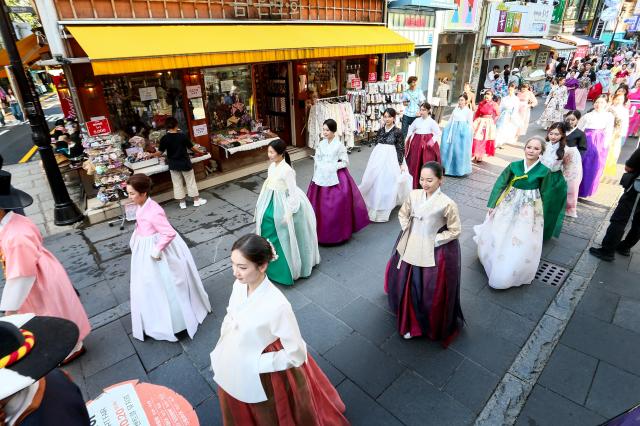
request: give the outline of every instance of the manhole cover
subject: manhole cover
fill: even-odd
[[[543,283],[548,284],[555,286],[561,285],[565,280],[568,275],[569,270],[558,265],[542,260],[536,273],[535,279]]]

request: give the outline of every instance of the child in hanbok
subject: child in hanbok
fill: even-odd
[[[0,259],[2,263],[5,280],[0,306],[0,311],[5,311],[5,315],[33,313],[34,315],[59,317],[73,322],[79,329],[78,341],[63,363],[68,363],[84,353],[83,342],[91,330],[89,320],[81,302],[63,266],[53,254],[45,248],[43,238],[37,226],[28,218],[13,211],[23,209],[32,204],[33,198],[26,193],[11,186],[11,173],[0,169]]]
[[[541,117],[537,120],[537,124],[546,129],[553,123],[563,121],[564,112],[564,108],[567,102],[567,88],[564,86],[565,78],[557,78],[557,84],[552,89],[545,102],[545,108]]]
[[[498,104],[493,99],[493,91],[487,90],[484,94],[484,98],[479,104],[474,115],[473,128],[472,161],[477,162],[483,161],[485,155],[492,156],[495,154],[495,146],[496,128],[495,121],[498,115]]]
[[[420,177],[421,189],[413,190],[399,211],[398,216],[402,230],[386,268],[385,279],[385,287],[391,311],[396,314],[398,331],[406,339],[421,336],[440,341],[444,347],[448,346],[462,328],[464,320],[460,304],[460,281],[461,273],[459,236],[461,231],[461,221],[456,203],[443,193],[440,188],[443,177],[443,170],[441,165],[435,162],[427,162],[422,168]]]
[[[437,123],[431,118],[431,106],[427,103],[423,103],[420,108],[419,116],[410,126],[407,134],[405,151],[407,165],[410,173],[413,179],[413,189],[419,188],[419,180],[421,167],[427,162],[432,161],[441,162],[441,155],[438,141],[441,135],[441,131]]]
[[[630,105],[629,114],[629,127],[627,133],[627,137],[636,136],[640,127],[640,78],[634,82],[633,87],[629,92],[628,97]]]
[[[608,95],[602,94],[594,102],[594,110],[584,115],[578,123],[578,127],[585,132],[587,143],[587,149],[582,157],[583,175],[579,190],[579,197],[589,197],[596,193],[604,170],[608,153],[610,142],[613,136],[614,126],[614,117],[612,113],[608,111]]]
[[[575,211],[575,204],[577,201],[577,192],[582,175],[581,160],[579,153],[576,148],[570,148],[566,146],[566,141],[565,124],[559,122],[551,125],[547,133],[545,150],[541,157],[541,162],[548,167],[551,172],[548,179],[551,191],[557,196],[561,193],[565,193],[565,203],[546,203],[544,206],[545,210],[544,214],[545,220],[551,220],[555,219],[556,226],[553,231],[553,236],[558,238],[569,203],[575,203],[571,210]]]
[[[471,160],[472,129],[473,117],[473,113],[468,106],[466,94],[463,93],[458,100],[458,105],[455,107],[443,132],[441,147],[442,164],[446,175],[455,176],[463,176],[471,173],[472,169]]]
[[[489,286],[496,289],[504,289],[531,283],[535,277],[542,251],[543,240],[545,235],[551,236],[557,224],[551,220],[547,221],[544,217],[544,203],[551,202],[566,203],[566,194],[553,194],[550,190],[549,169],[540,162],[540,157],[544,151],[544,141],[533,137],[525,144],[525,160],[516,161],[507,166],[495,183],[488,202],[489,211],[484,222],[474,227],[474,239],[478,247],[478,256],[487,274]]]
[[[266,275],[274,282],[286,285],[293,285],[294,281],[301,277],[307,277],[311,275],[312,268],[320,262],[320,258],[317,239],[315,214],[311,205],[305,194],[296,184],[296,175],[291,166],[291,161],[286,150],[286,143],[279,138],[269,143],[267,150],[268,156],[271,163],[268,169],[268,176],[264,183],[257,202],[255,219],[257,232],[275,247],[278,258],[269,264]]]
[[[617,175],[617,164],[621,151],[621,149],[624,144],[628,130],[629,124],[629,109],[627,106],[627,99],[625,94],[616,94],[613,98],[611,107],[608,109],[614,115],[614,129],[609,148],[605,165],[604,175],[615,178]]]
[[[500,113],[496,123],[496,133],[495,144],[496,148],[501,148],[504,144],[517,142],[517,135],[521,120],[519,115],[520,101],[516,94],[516,90],[517,88],[515,83],[510,83],[508,87],[508,95],[502,98],[499,105]]]
[[[318,243],[323,244],[337,244],[342,243],[350,239],[353,233],[357,232],[369,224],[367,208],[364,200],[357,186],[347,168],[349,160],[345,145],[336,137],[337,125],[336,121],[328,118],[323,124],[323,139],[316,147],[314,158],[314,174],[307,191],[307,195],[313,207],[316,216]]]
[[[569,161],[563,165],[563,174],[567,183],[567,198],[566,215],[572,217],[577,217],[577,204],[579,189],[583,174],[582,167],[582,157],[587,148],[586,136],[583,131],[577,128],[577,124],[581,116],[580,111],[574,110],[568,112],[565,116],[565,129],[566,133],[565,137],[566,141],[565,154],[571,156]]]
[[[209,299],[201,281],[197,268],[190,251],[185,242],[170,224],[162,207],[149,197],[151,186],[151,179],[147,176],[139,173],[131,175],[127,183],[127,191],[131,202],[137,206],[136,215],[136,227],[131,238],[130,245],[132,253],[131,260],[131,283],[130,291],[132,331],[133,337],[143,341],[145,335],[157,340],[177,341],[176,334],[185,329],[192,340],[199,326],[211,310]]]
[[[538,105],[538,100],[532,91],[529,83],[523,83],[518,94],[518,98],[520,103],[518,112],[520,117],[520,124],[517,132],[517,136],[521,136],[527,133],[530,122],[531,110]]]
[[[377,132],[376,144],[370,156],[359,187],[368,209],[369,220],[373,222],[388,222],[391,211],[398,205],[402,205],[412,188],[412,181],[404,157],[404,142],[401,129],[395,125],[396,111],[392,108],[387,108],[383,114],[384,126]]]
[[[223,426],[319,425],[348,426],[349,422],[344,416],[345,406],[336,390],[309,353],[290,303],[278,288],[271,283],[266,274],[269,262],[277,256],[274,249],[266,239],[254,234],[249,234],[239,238],[232,246],[231,261],[235,281],[221,327],[219,340],[210,355],[213,378],[217,385],[218,400],[220,404]]]

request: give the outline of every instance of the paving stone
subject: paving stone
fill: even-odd
[[[306,279],[300,279],[296,281],[294,286],[278,285],[278,287],[284,294],[290,303],[294,312],[313,302],[309,298],[304,295],[298,288],[305,283]]]
[[[93,375],[89,376],[86,380],[89,398],[94,399],[102,393],[104,389],[115,384],[129,380],[136,379],[142,382],[148,382],[149,380],[145,371],[139,359],[135,354],[120,361]]]
[[[325,354],[330,349],[349,336],[353,330],[349,327],[314,304],[309,304],[298,311],[296,315],[303,338],[321,354]]]
[[[80,358],[85,376],[88,377],[134,354],[135,350],[122,326],[119,321],[114,321],[104,326],[94,330],[85,338],[84,343],[87,350],[86,354]]]
[[[452,343],[451,347],[499,376],[503,375],[513,361],[520,350],[520,346],[508,341],[494,332],[497,330],[489,331],[472,323],[467,322],[460,334]]]
[[[339,283],[345,283],[349,284],[354,281],[354,275],[361,271],[357,264],[345,256],[331,256],[323,257],[321,253],[322,262],[318,266],[319,270]]]
[[[358,298],[338,312],[336,316],[342,320],[360,334],[375,344],[380,345],[386,341],[390,336],[396,333],[396,318],[387,311],[361,297]]]
[[[345,417],[350,421],[351,425],[356,426],[402,426],[401,422],[364,392],[350,380],[345,380],[337,388],[341,398],[346,407]]]
[[[640,351],[640,340],[637,334],[619,327],[576,312],[568,325],[561,339],[562,343],[588,355],[600,359],[625,370],[640,375],[640,359],[637,355]]]
[[[443,390],[476,414],[480,412],[493,392],[500,379],[500,377],[472,361],[465,359],[457,369]]]
[[[592,279],[591,284],[596,287],[605,289],[618,295],[640,300],[640,286],[629,282],[627,271],[614,263],[604,262],[601,261]]]
[[[132,231],[131,229],[120,230],[118,226],[110,226],[106,223],[101,223],[86,227],[83,232],[87,239],[93,243],[95,243],[123,235],[131,235]]]
[[[598,366],[586,403],[586,407],[607,418],[612,418],[638,404],[638,395],[640,395],[640,377],[601,361]]]
[[[207,249],[211,246],[206,243],[230,232],[230,231],[220,225],[215,225],[205,230],[197,229],[191,232],[184,234],[184,239],[191,243],[196,244],[196,246],[192,247],[192,252],[196,258],[201,252],[210,262],[214,255]],[[197,263],[199,268],[206,264]]]
[[[198,329],[193,339],[189,338],[188,335],[181,339],[180,342],[184,351],[197,367],[202,370],[210,365],[210,354],[213,350],[220,336],[220,328],[222,323],[222,319],[217,318],[212,315],[208,315]]]
[[[585,293],[576,309],[576,312],[592,316],[606,322],[612,322],[618,302],[621,299],[619,295],[611,292],[604,288],[593,286],[588,286]]]
[[[379,403],[403,423],[409,425],[419,425],[423,426],[434,425],[440,426],[444,424],[448,426],[467,425],[472,424],[474,417],[472,412],[447,394],[443,393],[416,374],[412,372],[407,371],[386,390],[378,399]]]
[[[632,255],[629,266],[628,271],[634,273],[640,274],[640,253],[635,253],[635,251]]]
[[[102,263],[104,263],[112,259],[128,254],[131,252],[129,245],[131,234],[123,234],[113,238],[96,243],[95,248],[99,256]]]
[[[403,364],[415,371],[437,388],[441,388],[445,385],[465,358],[460,353],[450,348],[446,349],[441,346],[438,342],[433,342],[423,338],[417,338],[406,340],[397,334],[392,337],[382,346],[382,350],[397,359]]]
[[[472,269],[468,267],[461,267],[461,281],[460,285],[461,289],[466,290],[473,294],[479,294],[482,290],[488,286],[488,279],[484,273],[480,273],[476,270]]]
[[[568,347],[562,344],[558,344],[539,378],[538,383],[560,395],[571,400],[577,404],[584,405],[585,400],[595,373],[598,362],[598,360]]]
[[[126,255],[109,261],[102,264],[104,271],[103,277],[107,280],[115,298],[120,304],[130,300],[130,284],[131,262],[131,255]]]
[[[535,385],[516,423],[517,426],[546,425],[581,426],[601,424],[605,419],[599,415],[539,385]]]
[[[206,426],[211,425],[211,426],[223,424],[221,411],[219,401],[214,395],[208,398],[195,408],[201,426]]]
[[[236,185],[231,184],[229,189],[218,193],[216,195],[227,202],[247,212],[253,213],[254,212],[258,196],[255,192],[248,190]]]
[[[148,337],[142,342],[131,335],[129,337],[147,373],[151,371],[168,360],[184,352],[179,342],[172,342],[152,339]]]
[[[118,303],[106,281],[103,281],[93,285],[83,288],[79,290],[80,295],[80,299],[89,318],[97,314],[101,313],[116,306]]]
[[[357,295],[337,282],[329,276],[317,269],[312,275],[303,282],[300,282],[297,288],[303,295],[330,313],[335,314],[357,298]]]
[[[377,398],[405,369],[392,358],[358,334],[354,333],[326,353],[326,358],[373,398]]]
[[[640,339],[640,301],[623,297],[619,302],[614,316],[613,323],[621,327],[639,334]]]
[[[394,314],[389,307],[388,298],[384,291],[384,275],[377,275],[370,271],[361,267],[360,267],[352,272],[352,278],[344,283],[343,285],[355,294],[359,295],[381,308],[393,314]]]
[[[307,346],[308,355],[312,357],[323,372],[327,376],[334,387],[338,386],[345,379],[345,375],[332,364],[328,361],[309,345]]]
[[[530,285],[519,287],[508,291],[500,290],[495,290],[487,286],[477,295],[481,298],[484,298],[486,302],[493,303],[524,317],[530,321],[537,322],[543,315],[559,288],[535,281]],[[477,306],[484,306],[486,303],[481,303]],[[464,305],[463,312],[466,312]]]
[[[153,383],[165,386],[173,390],[183,396],[190,402],[192,406],[197,406],[208,398],[212,397],[213,392],[205,380],[191,362],[186,355],[183,354],[170,360],[149,373],[149,378]]]

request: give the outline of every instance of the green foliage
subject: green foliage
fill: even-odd
[[[23,13],[15,14],[17,13],[10,13],[11,20],[15,22],[25,22],[31,25],[32,28],[37,28],[42,26],[42,25],[37,14]],[[27,0],[4,0],[8,7],[15,6],[29,6],[35,9],[35,5],[31,1]]]

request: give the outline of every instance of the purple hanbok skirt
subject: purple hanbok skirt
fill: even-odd
[[[570,110],[575,110],[576,108],[576,89],[569,89],[568,91],[568,95],[567,102],[565,106],[565,109]]]
[[[587,149],[582,158],[583,177],[580,184],[578,197],[589,197],[596,193],[604,170],[608,153],[608,149],[605,145],[605,129],[585,129],[585,133],[587,142]]]
[[[349,240],[352,234],[366,227],[369,223],[368,211],[364,200],[355,182],[346,168],[342,168],[337,172],[339,183],[333,186],[323,187],[316,185],[312,180],[306,193],[316,214],[318,244],[338,244]]]
[[[396,248],[397,244],[387,265],[384,288],[387,294],[390,308],[397,316],[397,325],[399,333],[403,335],[410,333],[412,337],[424,336],[432,340],[440,341],[443,346],[447,347],[459,333],[463,326],[464,319],[460,303],[460,283],[461,271],[460,248],[458,240],[454,240],[435,248],[434,257],[436,265],[432,267],[422,267],[411,265],[403,261],[398,265],[400,256]]]

